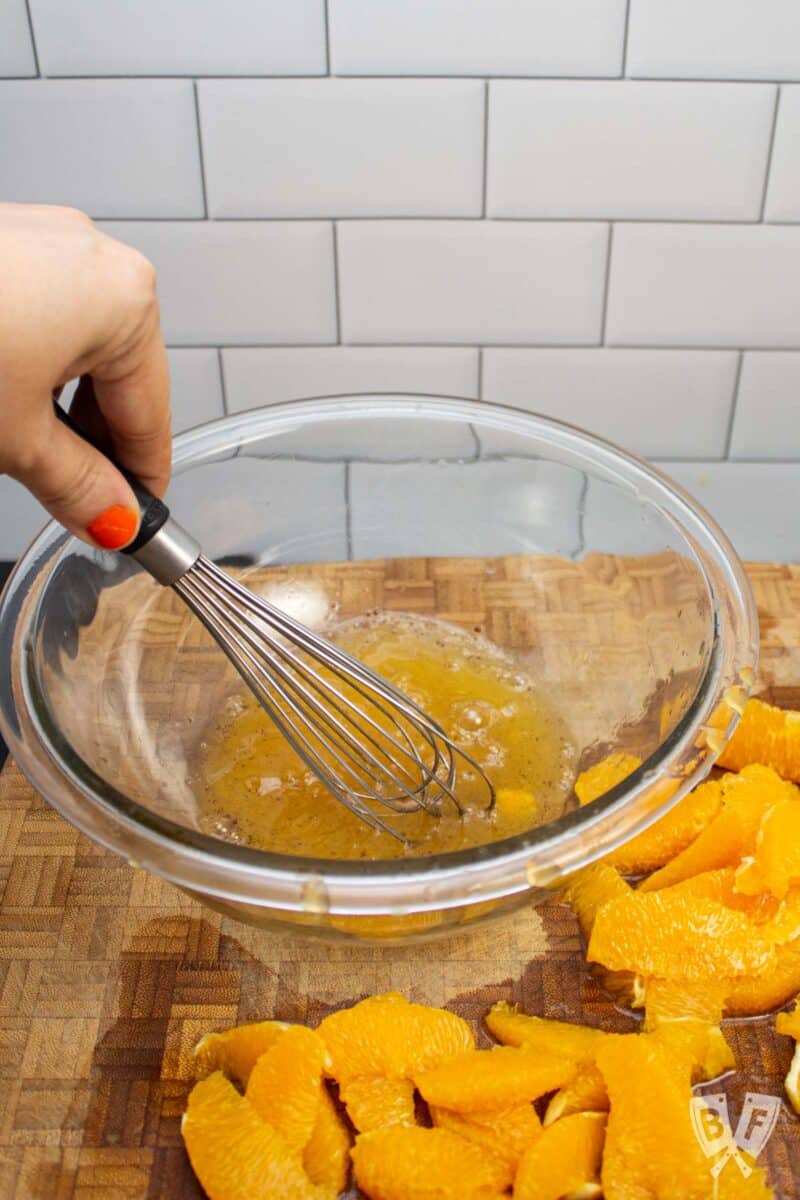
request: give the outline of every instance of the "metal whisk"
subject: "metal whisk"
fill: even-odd
[[[494,789],[479,764],[449,738],[441,726],[400,690],[346,652],[240,584],[203,556],[198,542],[171,517],[168,507],[121,467],[142,508],[139,535],[123,552],[132,556],[162,585],[171,586],[210,632],[287,741],[329,792],[365,823],[406,843],[408,839],[379,815],[375,807],[402,815],[424,810],[436,817],[447,802],[463,812],[457,793],[459,770],[465,768],[483,791],[487,811],[494,805]],[[56,405],[57,416],[83,438],[84,432]]]

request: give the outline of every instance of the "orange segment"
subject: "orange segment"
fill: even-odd
[[[774,961],[769,967],[752,975],[730,980],[727,989],[725,1009],[725,1016],[746,1016],[767,1013],[783,1005],[800,991],[800,940],[776,946]]]
[[[709,1024],[701,1020],[687,1018],[661,1021],[652,1032],[653,1038],[665,1047],[674,1058],[688,1064],[693,1082],[705,1082],[714,1079],[736,1067],[734,1054],[719,1026]]]
[[[560,1055],[574,1062],[593,1058],[596,1050],[606,1034],[599,1029],[527,1015],[520,1012],[517,1007],[504,1002],[497,1002],[484,1019],[490,1033],[501,1043],[551,1055]]]
[[[791,885],[800,883],[800,791],[792,786],[795,795],[778,801],[764,816],[757,836],[754,862],[741,872],[737,882],[742,891],[768,891],[780,899],[786,896]]]
[[[703,979],[692,982],[650,978],[645,983],[645,1030],[652,1030],[664,1021],[688,1019],[698,1020],[710,1025],[718,1025],[722,1017],[729,981]]]
[[[346,1106],[349,1117],[358,1132],[367,1132],[378,1128],[399,1124],[415,1124],[414,1084],[408,1079],[386,1079],[382,1077],[363,1077],[348,1081],[340,1087],[340,1096]]]
[[[242,1096],[218,1070],[194,1086],[180,1128],[193,1169],[210,1200],[251,1200],[257,1196],[280,1196],[282,1200],[331,1200],[330,1193],[315,1186],[278,1133],[261,1119],[247,1099]]]
[[[435,1127],[449,1130],[486,1151],[505,1167],[508,1174],[503,1185],[510,1188],[523,1153],[541,1134],[541,1124],[532,1104],[526,1104],[497,1112],[462,1114],[432,1106],[430,1112]]]
[[[693,980],[744,975],[768,968],[774,961],[774,948],[762,938],[746,916],[715,901],[687,896],[668,890],[646,895],[635,893],[604,905],[597,915],[588,950],[588,957],[612,969],[633,971],[646,977]]]
[[[610,1106],[602,1168],[603,1196],[609,1200],[709,1200],[713,1193],[709,1164],[695,1136],[690,1117],[691,1086],[688,1073],[651,1034],[635,1034],[608,1041],[598,1053],[598,1066],[605,1078],[610,1100]]]
[[[745,768],[739,775],[730,775],[720,781],[723,797],[723,807],[692,843],[673,859],[643,882],[639,890],[645,892],[667,887],[698,874],[718,868],[738,865],[742,858],[754,852],[756,839],[764,815],[771,806],[786,796],[788,785],[770,768],[755,764]]]
[[[738,890],[737,872],[732,866],[702,873],[692,877],[661,891],[676,895],[692,896],[698,898],[713,900],[744,913],[759,925],[772,919],[778,912],[778,903],[774,897],[759,892],[753,895],[745,894]]]
[[[383,1075],[388,1078],[410,1078],[452,1055],[473,1048],[474,1040],[470,1027],[464,1020],[447,1011],[410,1003],[399,994],[390,993],[369,998],[348,1009],[334,1013],[321,1022],[318,1032],[325,1042],[332,1060],[331,1074],[341,1084],[358,1077]]]
[[[641,766],[642,759],[621,751],[608,756],[579,775],[574,785],[574,791],[582,807],[597,799],[626,778]]]
[[[777,1015],[776,1022],[776,1031],[780,1034],[794,1038],[796,1043],[792,1060],[785,1081],[785,1089],[793,1109],[800,1115],[800,999],[791,1012],[782,1012]]]
[[[563,1117],[582,1112],[606,1112],[610,1106],[604,1078],[594,1063],[583,1063],[579,1067],[575,1076],[551,1098],[545,1113],[543,1124],[546,1128]]]
[[[602,862],[592,865],[575,874],[566,885],[562,894],[563,900],[570,905],[576,914],[584,937],[588,942],[598,910],[608,901],[631,894],[632,890],[616,869],[606,863]]]
[[[578,1193],[583,1197],[600,1196],[600,1166],[605,1136],[606,1118],[604,1113],[579,1113],[563,1118],[543,1131],[541,1136],[524,1154],[519,1166],[514,1185],[514,1200],[557,1200],[569,1194]]]
[[[493,1050],[478,1050],[458,1055],[437,1067],[416,1077],[417,1088],[428,1104],[458,1112],[466,1112],[506,1108],[532,1101],[548,1092],[563,1086],[575,1073],[575,1063],[559,1057],[508,1047],[501,1047]]]
[[[218,1069],[242,1087],[246,1087],[250,1072],[258,1059],[289,1027],[287,1023],[276,1021],[266,1021],[236,1027],[220,1033],[215,1032],[205,1035],[194,1049],[194,1062],[196,1078],[203,1078]]]
[[[688,847],[717,815],[722,805],[722,787],[719,781],[713,780],[701,784],[685,796],[663,816],[639,834],[607,856],[605,861],[615,866],[624,874],[637,875],[652,871],[663,866]],[[677,785],[673,782],[673,792]]]
[[[760,923],[759,927],[762,936],[777,946],[797,939],[800,934],[800,887],[793,887],[779,903],[770,919]]]
[[[737,1163],[732,1160],[726,1164],[719,1176],[718,1191],[713,1200],[776,1200],[775,1194],[767,1182],[765,1172],[761,1167],[755,1166],[751,1174],[745,1179]],[[747,1161],[753,1162],[748,1159],[747,1155],[743,1155]]]
[[[303,1166],[312,1182],[337,1196],[348,1187],[350,1172],[350,1152],[352,1141],[349,1131],[326,1088],[322,1087],[316,1121],[309,1140],[303,1152]]]
[[[429,1129],[418,1127],[394,1126],[361,1135],[357,1140],[352,1155],[356,1180],[361,1190],[373,1200],[500,1200],[505,1190],[506,1169],[484,1150],[446,1129]]]
[[[771,767],[785,779],[800,781],[800,713],[789,710],[782,710],[753,697],[748,701],[743,715],[731,740],[718,760],[719,765],[734,771],[741,771],[747,764],[762,763]]]
[[[290,1150],[301,1151],[309,1141],[317,1119],[322,1087],[322,1077],[327,1059],[326,1047],[319,1035],[300,1025],[287,1029],[259,1059],[251,1071],[245,1095],[261,1118],[273,1127],[283,1138]]]

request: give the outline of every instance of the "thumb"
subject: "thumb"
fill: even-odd
[[[54,518],[74,534],[89,543],[110,550],[121,549],[134,539],[139,528],[140,510],[132,489],[117,469],[105,456],[60,422],[49,405],[43,426],[39,431],[40,443],[27,468],[15,475],[37,498]]]

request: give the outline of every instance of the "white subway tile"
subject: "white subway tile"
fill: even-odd
[[[176,519],[201,537],[205,554],[212,557],[240,555],[259,563],[288,563],[344,560],[348,557],[346,468],[343,463],[316,463],[257,459],[244,452],[232,460],[208,463],[201,468],[174,476],[166,498]]]
[[[640,224],[614,227],[606,339],[611,344],[707,346],[800,347],[800,229],[775,226],[654,225]]]
[[[21,484],[5,475],[0,475],[0,560],[14,560],[20,556],[43,526],[51,519],[46,511]]]
[[[771,221],[800,221],[800,86],[783,85],[780,96],[764,218]]]
[[[193,88],[189,80],[97,80],[0,82],[0,146],[2,150],[2,191],[4,200],[64,204],[79,208],[97,217],[203,217],[203,198]]]
[[[26,9],[25,0],[0,0],[0,77],[29,77],[37,74]]]
[[[502,217],[718,219],[723,220],[755,219],[759,217],[776,90],[768,85],[601,81],[496,81],[490,85],[489,123],[488,214]]]
[[[763,351],[745,353],[741,373],[731,447],[731,458],[776,459],[800,459],[800,353]]]
[[[173,431],[177,433],[223,416],[224,410],[218,352],[214,349],[168,349],[170,374]]]
[[[800,463],[684,463],[667,461],[659,464],[660,468],[685,488],[716,520],[731,540],[741,559],[758,561],[800,561],[800,523],[786,517],[793,514],[800,489]]]
[[[604,225],[584,223],[410,222],[344,222],[339,228],[339,264],[343,340],[351,342],[488,343],[593,343],[599,340],[608,231]]]
[[[484,118],[484,86],[480,81],[454,80],[212,80],[199,84],[205,170],[211,216],[254,216],[289,217],[342,216],[480,216],[482,203]]]
[[[623,350],[601,349],[486,349],[483,354],[483,398],[562,420],[593,432],[643,456],[723,457],[736,375],[737,355],[731,351]],[[486,432],[481,436],[483,452],[504,451],[508,438]]]
[[[320,396],[380,392],[407,392],[472,397],[477,396],[477,350],[467,348],[343,347],[304,347],[285,349],[239,348],[222,351],[229,411],[236,412],[286,401]]]
[[[335,301],[331,226],[321,222],[152,222],[105,222],[104,232],[136,247],[156,265],[165,339],[175,345],[329,342],[336,341]]]
[[[355,463],[350,466],[351,529],[353,554],[355,558],[396,557],[419,555],[470,556],[540,553],[572,555],[581,547],[580,513],[584,474],[561,463],[538,460],[507,462],[369,464]]]
[[[403,0],[403,4],[370,0],[329,0],[332,68],[337,74],[404,74],[585,75],[615,76],[621,70],[625,15],[625,0],[468,0]]]
[[[627,55],[627,72],[632,76],[764,79],[800,79],[800,8],[795,0],[631,0]]]
[[[324,0],[180,0],[161,0],[151,8],[126,0],[30,0],[42,70],[49,75],[86,75],[325,74],[326,64]]]

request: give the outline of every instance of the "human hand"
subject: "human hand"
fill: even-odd
[[[52,393],[77,376],[83,377],[71,411],[94,440],[106,441],[117,460],[157,495],[164,494],[170,475],[171,445],[168,366],[161,333],[153,267],[136,251],[100,233],[85,214],[59,207],[0,204],[0,470],[22,482],[57,520],[80,538],[108,549],[119,549],[134,539],[139,525],[139,509],[130,486],[108,459],[55,418]]]

